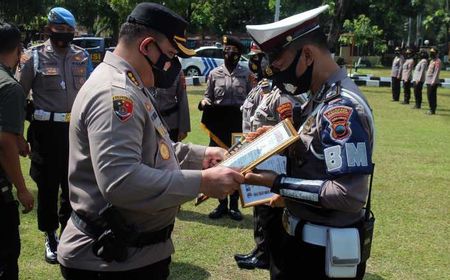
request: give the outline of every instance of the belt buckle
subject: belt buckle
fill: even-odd
[[[65,122],[70,122],[71,114],[72,113],[66,113],[64,117]]]

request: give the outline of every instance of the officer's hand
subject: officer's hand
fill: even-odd
[[[245,136],[246,138],[246,142],[251,142],[255,140],[258,137],[264,133],[272,128],[274,126],[263,126],[259,128],[254,132],[247,133]]]
[[[256,169],[251,172],[245,174],[245,184],[256,185],[264,186],[269,187],[271,188],[273,185],[275,180],[278,175],[276,172],[268,170],[256,170]]]
[[[26,157],[26,156],[30,155],[31,152],[29,144],[24,138],[23,135],[19,135],[18,137],[17,135],[17,142],[19,153],[22,157]]]
[[[23,188],[25,189],[18,190],[17,193],[17,198],[24,208],[22,211],[24,214],[29,212],[33,209],[34,205],[34,199],[32,195],[28,190],[27,188]]]
[[[206,99],[202,99],[201,102],[201,106],[203,107],[212,105],[211,104],[211,102],[210,101]]]
[[[244,182],[244,176],[238,172],[232,169],[226,167],[220,166],[211,168],[202,171],[202,177],[201,184],[199,192],[200,192],[209,197],[223,199],[237,190],[238,190],[240,184]]]
[[[178,135],[178,142],[181,142],[183,140],[187,137],[187,133],[185,132],[180,132]]]
[[[218,147],[207,147],[205,153],[205,154],[202,165],[204,170],[205,169],[210,168],[215,166],[225,159],[227,151],[225,149]]]
[[[283,208],[281,207],[285,207],[285,202],[283,197],[277,194],[276,194],[270,199],[269,204],[269,206],[274,207],[272,208],[278,207]]]

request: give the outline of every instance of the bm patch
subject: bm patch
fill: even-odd
[[[115,115],[118,117],[120,121],[125,122],[132,117],[133,111],[133,102],[129,97],[125,96],[113,96],[113,107]]]

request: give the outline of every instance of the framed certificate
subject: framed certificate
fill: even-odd
[[[258,165],[273,155],[280,152],[299,139],[299,135],[288,118],[284,120],[269,130],[258,137],[253,141],[245,145],[233,154],[227,159],[220,163],[220,165],[238,169],[244,174],[250,171]]]

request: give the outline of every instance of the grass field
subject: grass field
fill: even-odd
[[[433,279],[450,279],[450,190],[448,183],[450,176],[450,90],[438,89],[438,108],[436,116],[426,116],[424,110],[413,110],[408,106],[390,102],[391,96],[388,88],[375,88],[361,87],[362,91],[366,94],[374,111],[377,131],[374,159],[376,166],[373,194],[373,209],[377,218],[372,253],[372,257],[369,259],[366,280],[394,279],[398,280]],[[207,215],[216,205],[216,201],[211,200],[195,208],[192,203],[187,203],[182,206],[177,220],[173,238],[176,248],[171,269],[171,279],[268,279],[268,272],[263,270],[249,271],[237,269],[233,259],[233,254],[239,252],[249,252],[254,246],[252,234],[253,223],[250,209],[243,209],[245,219],[241,222],[232,221],[227,218],[216,221],[208,220]],[[61,279],[58,266],[46,264],[43,258],[43,235],[37,230],[36,219],[36,210],[22,217],[21,231],[22,237],[22,251],[20,261],[21,279]],[[187,140],[194,143],[207,144],[207,138],[198,126],[200,115],[197,109],[197,104],[201,97],[203,87],[188,88],[191,113],[192,130]],[[27,175],[28,184],[36,195],[36,187]],[[28,174],[28,160],[23,160],[23,171]]]

